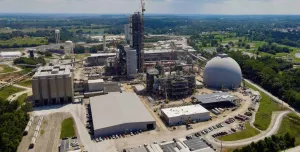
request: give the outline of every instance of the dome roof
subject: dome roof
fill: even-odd
[[[239,87],[241,84],[242,78],[242,74],[241,69],[237,62],[225,54],[222,54],[216,57],[215,57],[209,61],[207,63],[204,70],[204,84],[210,87],[216,88],[220,88],[224,87],[230,89],[228,88]]]

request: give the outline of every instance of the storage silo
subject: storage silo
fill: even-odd
[[[41,91],[43,101],[42,102],[43,105],[48,105],[49,103],[49,94],[48,83],[48,79],[44,77],[40,79],[41,87],[42,88]]]
[[[50,92],[50,96],[51,104],[57,104],[58,103],[57,100],[57,91],[56,82],[56,78],[55,77],[51,77],[50,79],[49,77]]]
[[[65,99],[65,91],[64,78],[61,76],[60,76],[58,77],[57,78],[56,84],[57,88],[57,96],[60,104],[64,103]]]
[[[66,91],[65,89],[66,94],[67,102],[69,102],[69,103],[73,101],[73,89],[72,85],[73,87],[72,82],[73,82],[71,77],[67,76],[65,78],[65,87]]]
[[[41,102],[40,93],[41,93],[39,87],[39,79],[37,79],[33,78],[32,81],[32,85],[33,99],[35,104],[39,104]]]

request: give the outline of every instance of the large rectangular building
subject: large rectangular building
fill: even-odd
[[[57,65],[53,66],[48,66],[40,67],[37,71],[33,76],[32,78],[32,82],[33,100],[34,106],[38,106],[47,105],[58,104],[69,103],[73,101],[74,95],[73,80],[72,67],[69,65]]]
[[[205,121],[210,119],[210,112],[206,109],[200,105],[188,105],[190,106],[185,106],[177,107],[162,109],[161,112],[162,116],[168,125],[172,126],[175,125],[179,125],[189,123],[193,121],[199,122],[201,121]]]
[[[130,132],[142,130],[142,131],[154,129],[156,126],[155,120],[148,111],[135,93],[125,93],[113,92],[105,95],[98,96],[92,97],[90,99],[91,112],[92,116],[94,131],[94,136],[99,137],[108,136],[118,134],[130,133]]]
[[[234,101],[238,100],[239,98],[226,92],[220,92],[218,93],[207,94],[201,95],[196,95],[192,97],[193,101],[193,102],[198,103],[204,107],[209,109],[219,107],[217,108],[230,107],[236,106],[235,105]]]

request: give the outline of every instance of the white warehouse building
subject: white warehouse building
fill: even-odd
[[[206,121],[210,119],[210,112],[199,104],[195,105],[193,105],[177,107],[162,109],[161,112],[163,118],[169,126],[179,125],[184,124],[189,121],[190,122],[197,121],[195,122]]]
[[[94,97],[90,97],[90,102],[92,118],[94,129],[94,136],[99,137],[128,133],[143,130],[141,131],[151,130],[156,127],[156,123],[153,117],[148,111],[135,93],[131,93],[125,92],[122,93],[118,92],[112,92],[105,95],[96,96]]]
[[[17,58],[21,56],[23,54],[19,51],[15,51],[11,52],[0,52],[0,56],[3,58]]]

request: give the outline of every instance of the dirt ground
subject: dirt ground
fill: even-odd
[[[39,135],[36,141],[35,147],[32,149],[28,149],[32,138],[33,137],[34,131],[38,121],[37,117],[35,118],[35,122],[27,136],[24,136],[18,148],[18,152],[34,152],[32,151],[41,152],[58,152],[58,148],[60,141],[61,124],[64,119],[71,117],[72,116],[68,113],[55,113],[50,115],[44,116],[44,118],[41,129],[40,130]]]

